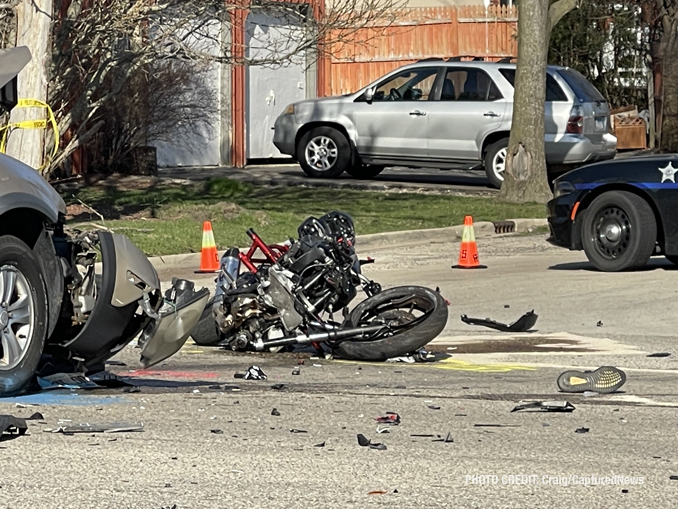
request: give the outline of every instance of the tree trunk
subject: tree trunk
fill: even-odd
[[[547,179],[544,138],[545,124],[546,69],[548,46],[548,0],[521,0],[518,23],[518,56],[513,104],[513,118],[503,183],[499,195],[500,200],[512,202],[535,202],[544,203],[550,199],[551,194]]]
[[[17,46],[27,45],[32,55],[32,60],[20,74],[18,80],[19,98],[30,99],[36,99],[46,102],[47,98],[48,75],[51,53],[51,38],[53,7],[53,0],[22,0],[17,9]],[[46,133],[44,129],[16,129],[11,134],[8,140],[7,153],[33,167],[38,169],[43,163]],[[42,108],[16,108],[12,111],[11,122],[30,120],[45,119],[47,112]]]
[[[664,15],[675,19],[665,19],[664,24],[663,43],[665,41],[663,65],[663,86],[662,125],[660,145],[660,150],[664,152],[678,152],[678,58],[675,57],[678,53],[678,9],[674,8],[673,13]]]

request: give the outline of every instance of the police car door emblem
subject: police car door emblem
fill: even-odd
[[[669,162],[667,166],[663,168],[659,168],[659,171],[662,172],[662,178],[661,183],[666,182],[664,181],[669,180],[675,184],[675,175],[678,169],[672,167],[672,162]]]

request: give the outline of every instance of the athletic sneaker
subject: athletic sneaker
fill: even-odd
[[[608,366],[598,368],[594,371],[567,371],[558,376],[557,383],[558,387],[562,392],[575,393],[581,393],[587,391],[592,391],[600,393],[610,393],[619,389],[626,382],[626,376],[624,372],[617,368]]]

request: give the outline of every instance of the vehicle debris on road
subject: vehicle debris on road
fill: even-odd
[[[56,374],[44,377],[37,377],[38,383],[43,390],[60,389],[93,389],[100,388],[103,387],[94,382],[84,373],[58,373]]]
[[[372,449],[379,450],[386,450],[387,448],[385,444],[381,443],[372,443],[370,439],[361,434],[358,434],[357,437],[358,442],[361,447],[368,447]]]
[[[469,317],[466,315],[461,315],[461,319],[464,323],[486,327],[503,332],[529,332],[537,322],[538,316],[533,310],[526,313],[517,320],[509,325],[492,320],[488,318],[484,319],[474,318]]]
[[[487,423],[476,423],[475,422],[474,427],[520,427],[520,425],[503,424]]]
[[[246,372],[239,372],[235,373],[234,378],[242,378],[248,380],[265,380],[268,378],[262,369],[257,366],[252,365],[248,368]]]
[[[57,428],[49,428],[42,431],[46,432],[67,434],[84,433],[107,433],[130,432],[144,432],[144,424],[121,422],[95,424],[91,423],[77,424],[68,424],[63,421],[62,420]]]
[[[400,424],[401,420],[400,416],[394,412],[386,412],[384,416],[377,417],[375,420],[379,423],[384,424],[391,424],[396,425]]]
[[[20,436],[25,434],[28,428],[27,424],[25,419],[16,417],[12,415],[0,415],[0,440],[4,433],[15,435],[15,434]]]
[[[439,437],[431,441],[438,442],[451,443],[455,442],[451,434],[451,432],[448,432],[446,436],[444,438],[441,434],[436,436]]]
[[[510,412],[524,411],[522,410],[549,412],[571,412],[575,410],[575,408],[569,401],[535,401],[533,402],[523,403],[513,408]]]
[[[580,433],[578,434],[587,433],[591,430],[589,428],[583,427],[575,430],[575,433]]]
[[[665,352],[656,352],[658,353],[653,353],[646,356],[646,357],[651,358],[659,358],[668,357],[672,354],[671,353]]]

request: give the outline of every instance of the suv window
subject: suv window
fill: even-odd
[[[562,88],[549,73],[546,74],[546,102],[561,101],[567,101],[567,97]],[[500,72],[514,88],[515,85],[515,76],[516,72],[515,69],[500,69]]]
[[[579,72],[573,69],[562,69],[557,71],[558,73],[566,82],[580,102],[588,102],[605,101],[605,100],[601,93]]]
[[[497,87],[490,77],[483,71],[479,69],[469,68],[455,68],[447,70],[443,83],[440,98],[441,101],[493,101],[503,98]]]
[[[404,71],[394,76],[379,85],[374,94],[373,101],[424,101],[428,99],[436,77],[438,70],[437,68],[420,68]]]

